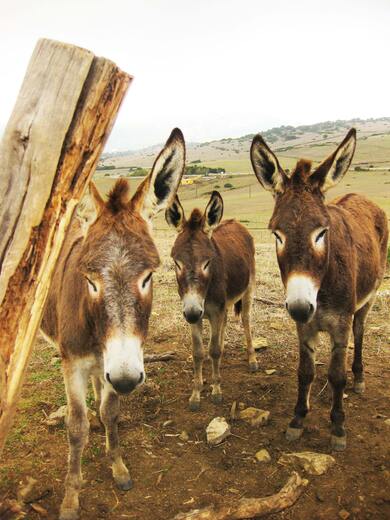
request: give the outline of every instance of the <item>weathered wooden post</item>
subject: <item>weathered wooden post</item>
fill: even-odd
[[[44,39],[38,41],[30,62],[13,112],[6,128],[0,148],[0,453],[12,423],[26,368],[40,322],[54,267],[73,212],[94,170],[131,79],[113,63],[84,49],[54,41]]]

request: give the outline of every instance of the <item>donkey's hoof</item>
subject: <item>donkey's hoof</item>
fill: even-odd
[[[200,401],[189,401],[189,410],[193,412],[199,411],[200,409]]]
[[[218,405],[222,403],[223,401],[223,395],[221,394],[213,394],[212,393],[211,398],[212,403]]]
[[[122,480],[124,479],[118,480],[120,479],[116,480],[116,485],[118,488],[119,489],[123,491],[127,491],[131,489],[133,486],[133,481],[129,478],[126,480]]]
[[[354,385],[354,392],[358,394],[360,394],[364,393],[365,389],[365,382],[363,381],[361,382],[355,382]]]
[[[65,508],[61,507],[60,513],[59,516],[59,520],[78,520],[79,516],[79,514],[78,509],[73,509]]]
[[[249,372],[253,373],[257,371],[258,371],[258,365],[257,361],[255,362],[253,362],[249,363]]]
[[[285,436],[286,440],[290,442],[298,440],[302,435],[303,431],[303,428],[294,428],[289,426],[286,431]]]
[[[346,435],[339,437],[341,436],[332,435],[331,438],[331,446],[332,450],[337,451],[344,451],[346,448]]]

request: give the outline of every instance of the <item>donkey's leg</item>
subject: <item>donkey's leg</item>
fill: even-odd
[[[203,379],[202,372],[204,357],[205,357],[202,339],[202,321],[199,321],[198,323],[191,325],[192,340],[193,354],[194,376],[193,389],[192,394],[189,400],[189,407],[191,411],[196,411],[200,409],[200,395],[203,388]]]
[[[331,335],[332,349],[330,365],[329,364],[328,378],[333,394],[332,405],[330,417],[332,422],[331,429],[331,445],[334,450],[341,451],[346,448],[346,435],[344,426],[345,416],[343,405],[344,390],[346,385],[346,367],[347,349],[351,326],[349,319],[349,326],[342,325],[342,330],[336,331]]]
[[[241,316],[246,340],[249,368],[249,372],[256,372],[258,369],[258,365],[255,351],[253,345],[252,341],[251,326],[251,314],[253,299],[253,284],[251,283],[242,298],[242,316]]]
[[[118,432],[118,422],[120,405],[119,396],[113,389],[111,385],[105,382],[102,389],[102,399],[100,411],[100,415],[106,431],[106,452],[110,459],[112,469],[113,477],[118,487],[122,490],[129,490],[132,486],[132,482],[130,478],[128,470],[123,462],[120,451]]]
[[[83,450],[88,440],[89,426],[87,415],[86,397],[87,391],[89,372],[81,362],[74,361],[68,362],[63,361],[63,368],[64,378],[67,397],[67,417],[66,421],[69,446],[68,471],[65,482],[65,494],[60,511],[60,520],[74,520],[78,518],[79,500],[79,494],[82,484],[81,461]]]
[[[298,326],[299,348],[298,383],[298,393],[297,402],[294,410],[295,414],[286,432],[286,439],[290,441],[296,440],[302,436],[304,419],[310,408],[310,391],[315,375],[315,349],[318,343],[319,336],[317,330],[305,330],[305,326]]]
[[[94,394],[95,402],[95,406],[98,413],[100,414],[101,401],[102,395],[102,390],[103,386],[101,380],[98,376],[94,375],[91,377],[92,381],[92,385]]]
[[[374,297],[355,313],[353,321],[354,347],[354,355],[352,369],[354,376],[354,391],[359,394],[364,392],[365,388],[364,375],[364,371],[362,359],[362,353],[364,329],[365,323],[368,313],[372,306],[374,301]]]
[[[212,390],[211,399],[214,404],[220,404],[222,401],[220,366],[224,343],[224,325],[227,313],[226,308],[223,312],[219,312],[210,317],[211,335],[209,346],[209,352],[212,362]]]

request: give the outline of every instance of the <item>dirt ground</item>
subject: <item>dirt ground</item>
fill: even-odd
[[[253,314],[253,336],[267,338],[268,347],[258,353],[260,371],[252,375],[248,372],[241,324],[231,317],[228,324],[225,352],[222,365],[224,403],[218,406],[211,403],[209,384],[210,365],[205,363],[206,382],[200,411],[195,413],[187,410],[192,380],[191,346],[188,327],[183,320],[169,253],[173,238],[172,233],[160,232],[156,237],[163,263],[154,280],[154,304],[146,352],[177,351],[177,360],[147,364],[147,385],[122,401],[121,444],[135,487],[126,493],[116,490],[104,452],[104,433],[102,429],[92,431],[83,459],[83,468],[86,484],[81,494],[81,519],[110,519],[169,520],[179,512],[210,505],[236,501],[241,497],[259,497],[278,492],[294,469],[277,463],[282,453],[294,451],[314,451],[329,453],[329,425],[330,395],[326,380],[329,345],[324,336],[317,354],[317,376],[312,393],[312,407],[302,439],[289,445],[283,435],[292,414],[296,396],[297,341],[293,324],[282,308],[255,302]],[[350,519],[390,519],[390,427],[384,423],[390,416],[390,366],[389,281],[387,277],[368,321],[365,340],[366,394],[354,395],[351,386],[351,371],[345,397],[348,440],[347,451],[334,454],[337,463],[323,476],[311,476],[297,470],[310,481],[305,492],[293,507],[269,518],[308,520],[341,518],[340,511],[347,510]],[[65,427],[48,427],[43,423],[44,417],[65,403],[60,364],[54,358],[56,352],[42,340],[38,340],[20,403],[15,425],[9,437],[0,468],[0,497],[14,498],[21,480],[30,475],[38,480],[37,502],[47,510],[49,519],[56,519],[63,494],[63,484],[66,471],[67,445]],[[258,244],[257,249],[257,296],[282,302],[282,290],[272,244]],[[233,401],[271,411],[269,425],[255,428],[241,421],[230,421],[230,411]],[[215,416],[223,416],[230,422],[233,435],[218,447],[208,447],[204,430]],[[269,464],[261,464],[253,457],[262,446],[268,450],[272,459]],[[44,517],[30,509],[26,518],[33,520]],[[189,440],[182,440],[178,437],[185,430]],[[265,375],[265,369],[277,369],[272,375]]]

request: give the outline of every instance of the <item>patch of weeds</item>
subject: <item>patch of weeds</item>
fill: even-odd
[[[102,452],[100,447],[92,445],[91,447],[90,445],[90,450],[93,456],[96,457],[100,456]]]
[[[37,383],[50,380],[53,376],[52,372],[48,370],[41,370],[43,371],[39,371],[30,374],[30,378],[29,378],[31,382],[35,382]]]

